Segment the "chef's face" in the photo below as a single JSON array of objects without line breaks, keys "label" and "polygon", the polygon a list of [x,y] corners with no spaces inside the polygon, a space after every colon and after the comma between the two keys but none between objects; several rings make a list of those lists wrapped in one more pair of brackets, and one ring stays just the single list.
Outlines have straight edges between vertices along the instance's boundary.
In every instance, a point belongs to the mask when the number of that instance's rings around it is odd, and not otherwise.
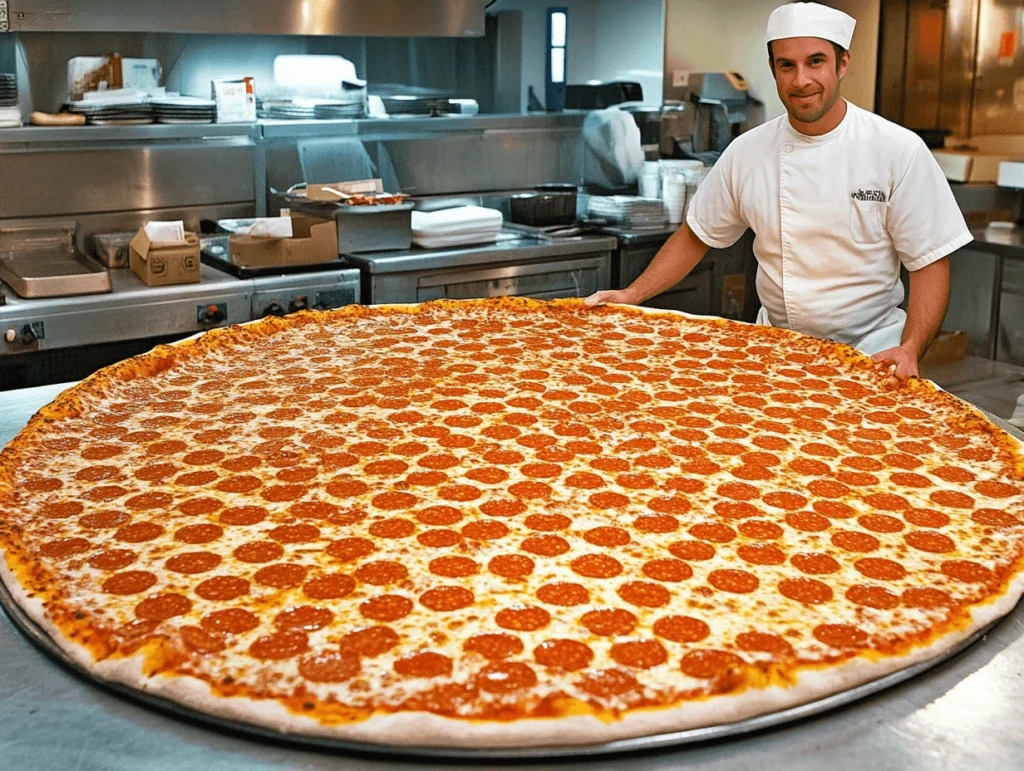
[{"label": "chef's face", "polygon": [[836,47],[828,41],[819,38],[804,37],[776,40],[771,43],[772,57],[771,63],[779,96],[793,120],[803,123],[814,123],[826,115],[839,99],[840,83],[849,65],[849,53],[844,51],[838,60]]}]

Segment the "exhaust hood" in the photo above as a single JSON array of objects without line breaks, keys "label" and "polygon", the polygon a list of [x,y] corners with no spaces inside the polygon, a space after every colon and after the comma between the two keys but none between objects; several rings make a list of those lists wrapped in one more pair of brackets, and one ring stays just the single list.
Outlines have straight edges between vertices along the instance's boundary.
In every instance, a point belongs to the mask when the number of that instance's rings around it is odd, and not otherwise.
[{"label": "exhaust hood", "polygon": [[8,6],[7,20],[0,12],[0,33],[8,23],[9,31],[128,32],[366,36],[411,37],[479,37],[484,35],[484,0],[5,0],[0,7]]}]

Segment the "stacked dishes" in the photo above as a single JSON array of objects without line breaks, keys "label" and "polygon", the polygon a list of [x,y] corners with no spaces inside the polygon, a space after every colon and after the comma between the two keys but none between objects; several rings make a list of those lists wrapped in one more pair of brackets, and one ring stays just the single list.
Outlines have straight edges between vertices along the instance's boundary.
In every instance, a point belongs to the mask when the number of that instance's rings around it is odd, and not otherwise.
[{"label": "stacked dishes", "polygon": [[696,185],[692,181],[695,175],[704,169],[704,164],[698,160],[662,160],[660,162],[662,188],[661,192],[665,213],[670,224],[680,224],[685,218],[692,194],[696,189]]},{"label": "stacked dishes", "polygon": [[662,227],[666,224],[666,216],[661,201],[657,199],[632,196],[618,195],[614,196],[590,196],[588,204],[588,216],[609,220],[626,229],[644,229]]},{"label": "stacked dishes", "polygon": [[365,89],[358,89],[340,98],[325,99],[303,98],[298,97],[263,100],[257,113],[261,118],[281,120],[320,120],[362,118],[366,116],[366,100]]},{"label": "stacked dishes", "polygon": [[351,98],[332,100],[321,100],[314,107],[314,117],[319,120],[361,118],[366,116],[366,102],[365,91],[361,90],[359,94]]},{"label": "stacked dishes", "polygon": [[156,122],[166,124],[206,124],[216,122],[216,103],[211,100],[192,97],[174,96],[155,101],[152,105]]},{"label": "stacked dishes", "polygon": [[12,73],[1,73],[0,78],[0,128],[21,127],[21,117],[18,100],[18,92],[16,75]]},{"label": "stacked dishes", "polygon": [[139,125],[150,124],[154,122],[154,109],[152,104],[144,100],[107,102],[98,99],[90,101],[71,102],[68,106],[69,112],[85,115],[87,124],[94,125]]}]

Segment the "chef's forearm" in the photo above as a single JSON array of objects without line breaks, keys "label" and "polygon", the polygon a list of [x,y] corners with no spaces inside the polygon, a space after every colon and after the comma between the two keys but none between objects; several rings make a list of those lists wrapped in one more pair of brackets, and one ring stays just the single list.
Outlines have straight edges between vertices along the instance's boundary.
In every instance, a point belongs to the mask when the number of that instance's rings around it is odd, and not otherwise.
[{"label": "chef's forearm", "polygon": [[645,271],[626,289],[630,296],[630,303],[638,304],[667,290],[684,278],[697,264],[706,253],[709,247],[700,240],[685,223],[668,240],[659,251]]},{"label": "chef's forearm", "polygon": [[919,270],[910,273],[910,286],[907,321],[903,332],[901,345],[920,358],[923,353],[939,329],[948,304],[950,285],[949,261],[947,257],[933,263]]}]

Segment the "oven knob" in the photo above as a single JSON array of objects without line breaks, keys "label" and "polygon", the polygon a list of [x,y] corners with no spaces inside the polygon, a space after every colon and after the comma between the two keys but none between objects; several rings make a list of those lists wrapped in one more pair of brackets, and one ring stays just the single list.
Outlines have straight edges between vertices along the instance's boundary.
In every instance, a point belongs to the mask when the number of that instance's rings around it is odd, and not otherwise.
[{"label": "oven knob", "polygon": [[14,343],[17,339],[17,331],[13,328],[9,328],[11,329],[7,329],[4,335],[4,338],[7,343]]},{"label": "oven knob", "polygon": [[31,326],[26,324],[22,329],[19,339],[22,344],[29,345],[37,341],[37,335]]},{"label": "oven knob", "polygon": [[211,304],[205,308],[201,314],[201,322],[209,324],[216,324],[222,322],[226,319],[226,314],[224,309],[216,305]]},{"label": "oven knob", "polygon": [[304,295],[296,298],[289,304],[289,313],[306,310],[308,309],[307,299]]},{"label": "oven knob", "polygon": [[284,307],[274,301],[265,308],[263,313],[263,317],[272,316],[280,317],[285,315]]}]

